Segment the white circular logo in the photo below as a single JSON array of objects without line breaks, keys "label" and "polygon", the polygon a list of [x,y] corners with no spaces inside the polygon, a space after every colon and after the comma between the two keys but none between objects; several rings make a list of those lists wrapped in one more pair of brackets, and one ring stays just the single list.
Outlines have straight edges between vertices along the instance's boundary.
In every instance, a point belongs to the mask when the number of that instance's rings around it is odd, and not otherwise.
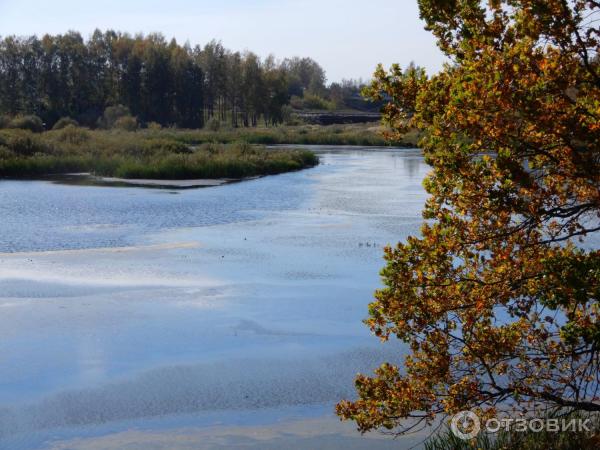
[{"label": "white circular logo", "polygon": [[471,411],[462,411],[451,418],[451,429],[454,435],[461,439],[466,440],[476,437],[480,431],[481,427],[479,419],[477,415]]}]

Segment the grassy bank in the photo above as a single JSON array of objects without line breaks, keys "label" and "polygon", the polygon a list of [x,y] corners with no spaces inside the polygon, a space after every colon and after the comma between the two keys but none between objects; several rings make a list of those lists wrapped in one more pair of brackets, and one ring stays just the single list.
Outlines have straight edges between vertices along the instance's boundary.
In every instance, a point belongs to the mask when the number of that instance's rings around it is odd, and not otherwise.
[{"label": "grassy bank", "polygon": [[124,178],[184,179],[199,178],[236,178],[281,173],[314,166],[318,163],[317,155],[308,151],[273,151],[245,142],[238,142],[232,139],[224,141],[211,140],[192,142],[198,146],[191,148],[189,140],[174,137],[181,132],[162,131],[133,132],[119,131],[91,131],[86,129],[69,126],[64,129],[42,133],[34,133],[24,130],[0,130],[0,177],[25,177],[78,172],[89,172],[96,175]]},{"label": "grassy bank", "polygon": [[264,128],[248,128],[226,129],[215,131],[205,130],[174,130],[170,129],[156,130],[143,130],[139,132],[152,136],[168,136],[172,139],[189,144],[198,144],[210,142],[228,143],[242,141],[254,144],[272,145],[281,144],[324,145],[342,145],[381,146],[392,145],[406,147],[416,147],[420,136],[417,132],[408,133],[400,141],[394,142],[386,141],[382,134],[382,128],[375,124],[364,124],[332,125],[327,126],[315,125],[284,126]]}]

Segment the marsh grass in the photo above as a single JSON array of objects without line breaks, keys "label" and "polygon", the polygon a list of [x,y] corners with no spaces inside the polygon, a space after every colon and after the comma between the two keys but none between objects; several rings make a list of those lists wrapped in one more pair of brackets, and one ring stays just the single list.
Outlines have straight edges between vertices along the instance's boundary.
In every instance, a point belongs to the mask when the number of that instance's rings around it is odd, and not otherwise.
[{"label": "marsh grass", "polygon": [[271,145],[284,144],[317,145],[347,145],[370,146],[387,146],[391,145],[407,147],[416,147],[420,136],[418,132],[410,132],[399,141],[389,142],[383,137],[381,127],[371,124],[323,125],[304,125],[261,128],[253,128],[221,129],[212,131],[207,128],[200,130],[183,130],[167,129],[158,131],[152,130],[143,130],[142,133],[153,135],[167,135],[172,139],[190,144],[198,144],[210,142],[230,143],[240,141],[255,144]]},{"label": "marsh grass", "polygon": [[0,176],[11,177],[37,176],[81,172],[89,172],[95,175],[128,178],[179,179],[204,178],[238,178],[287,172],[313,166],[319,163],[317,156],[309,151],[287,150],[270,150],[244,142],[220,143],[216,142],[200,143],[194,147],[182,139],[175,139],[172,132],[161,132],[93,131],[68,125],[63,129],[37,134],[24,130],[0,130]]}]

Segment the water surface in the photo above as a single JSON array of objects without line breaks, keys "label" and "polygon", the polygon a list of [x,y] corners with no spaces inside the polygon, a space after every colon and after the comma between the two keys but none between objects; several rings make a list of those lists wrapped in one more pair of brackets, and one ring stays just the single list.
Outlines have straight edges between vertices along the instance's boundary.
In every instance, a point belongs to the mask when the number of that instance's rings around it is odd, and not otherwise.
[{"label": "water surface", "polygon": [[151,448],[225,448],[236,443],[245,448],[315,447],[338,448],[335,442],[348,448],[403,448],[396,442],[379,437],[363,438],[331,417],[334,403],[353,395],[352,380],[358,371],[368,372],[382,362],[399,360],[404,349],[396,343],[380,344],[362,323],[382,266],[382,247],[418,232],[425,195],[420,183],[428,169],[417,150],[318,148],[322,162],[317,168],[212,188],[189,190],[71,186],[38,181],[0,181],[0,448]]}]

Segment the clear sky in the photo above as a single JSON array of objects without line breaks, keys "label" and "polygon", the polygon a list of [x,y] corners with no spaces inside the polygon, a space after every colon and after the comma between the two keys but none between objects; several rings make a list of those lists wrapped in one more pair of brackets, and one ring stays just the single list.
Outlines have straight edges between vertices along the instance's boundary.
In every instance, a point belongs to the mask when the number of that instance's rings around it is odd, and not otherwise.
[{"label": "clear sky", "polygon": [[87,38],[95,28],[131,32],[161,32],[168,38],[175,37],[178,42],[203,45],[211,39],[221,40],[225,47],[234,50],[251,50],[262,56],[272,53],[280,58],[292,56],[311,56],[326,69],[329,81],[338,81],[344,78],[369,78],[378,62],[388,66],[395,61],[404,66],[411,61],[426,67],[430,72],[439,70],[444,60],[431,35],[425,31],[419,18],[417,0],[161,0],[97,0],[93,1],[77,0],[0,0],[0,35],[56,34],[72,30],[80,31]]}]

